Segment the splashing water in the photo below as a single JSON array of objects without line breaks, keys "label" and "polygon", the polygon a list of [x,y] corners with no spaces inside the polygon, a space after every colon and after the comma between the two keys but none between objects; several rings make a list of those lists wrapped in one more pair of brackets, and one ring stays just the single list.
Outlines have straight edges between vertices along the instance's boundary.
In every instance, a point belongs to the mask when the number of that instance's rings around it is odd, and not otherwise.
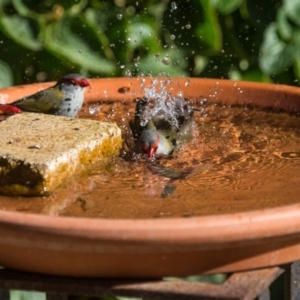
[{"label": "splashing water", "polygon": [[91,115],[95,115],[99,113],[97,112],[99,112],[101,107],[100,106],[98,103],[97,104],[93,104],[89,106],[89,112]]},{"label": "splashing water", "polygon": [[172,83],[172,78],[164,79],[155,78],[152,85],[149,87],[144,87],[142,82],[141,86],[144,90],[146,99],[147,97],[149,104],[144,113],[144,117],[140,125],[145,126],[152,117],[161,117],[169,121],[175,128],[179,128],[178,120],[177,118],[178,114],[183,116],[184,110],[183,104],[185,103],[183,95],[183,92],[179,92],[176,97],[172,96],[167,90],[167,86]]}]

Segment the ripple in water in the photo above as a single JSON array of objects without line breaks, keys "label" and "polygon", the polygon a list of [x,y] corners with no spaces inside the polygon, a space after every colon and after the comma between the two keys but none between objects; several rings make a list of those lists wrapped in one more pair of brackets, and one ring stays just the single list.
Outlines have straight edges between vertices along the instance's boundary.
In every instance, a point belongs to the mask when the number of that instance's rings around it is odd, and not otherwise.
[{"label": "ripple in water", "polygon": [[[103,103],[99,106],[87,107],[85,117],[107,121],[116,121],[122,129],[125,142],[123,156],[116,158],[106,169],[96,168],[89,176],[74,179],[49,197],[20,198],[0,197],[0,209],[13,210],[64,216],[79,216],[97,218],[141,218],[186,217],[213,214],[227,213],[279,206],[297,202],[300,191],[297,174],[300,174],[300,118],[288,114],[254,110],[243,107],[226,107],[218,105],[208,105],[205,101],[192,104],[201,110],[195,113],[195,121],[193,125],[193,135],[189,141],[174,153],[173,157],[160,158],[150,162],[147,158],[138,158],[130,152],[133,142],[127,121],[134,116],[135,103]],[[88,113],[92,110],[93,114]]]}]

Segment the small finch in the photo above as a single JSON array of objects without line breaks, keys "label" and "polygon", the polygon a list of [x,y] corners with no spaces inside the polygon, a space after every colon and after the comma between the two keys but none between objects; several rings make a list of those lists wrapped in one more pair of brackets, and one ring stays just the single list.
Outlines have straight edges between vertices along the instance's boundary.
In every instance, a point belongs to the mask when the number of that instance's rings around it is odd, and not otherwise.
[{"label": "small finch", "polygon": [[172,102],[173,108],[170,114],[156,108],[155,105],[160,102],[158,98],[154,103],[154,106],[149,105],[149,101],[145,98],[137,99],[137,102],[134,119],[130,123],[131,128],[136,146],[136,151],[145,153],[149,157],[153,157],[156,155],[168,155],[172,154],[181,139],[182,140],[189,133],[193,116],[194,109],[186,103],[185,99],[179,98],[173,98],[171,95],[168,100]]},{"label": "small finch", "polygon": [[0,104],[0,110],[6,114],[15,114],[23,112],[31,112],[49,114],[70,117],[75,117],[83,105],[84,99],[84,92],[86,87],[90,86],[89,82],[82,76],[78,74],[68,74],[58,80],[54,86],[41,91],[29,96],[24,97],[9,104]]}]

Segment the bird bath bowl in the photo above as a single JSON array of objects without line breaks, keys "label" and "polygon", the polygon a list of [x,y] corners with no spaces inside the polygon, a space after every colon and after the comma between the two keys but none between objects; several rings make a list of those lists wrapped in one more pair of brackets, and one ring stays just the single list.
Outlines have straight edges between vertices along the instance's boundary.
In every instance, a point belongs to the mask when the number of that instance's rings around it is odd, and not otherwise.
[{"label": "bird bath bowl", "polygon": [[[272,208],[247,210],[224,214],[195,216],[185,218],[129,219],[92,218],[56,216],[0,210],[0,266],[21,270],[49,274],[88,277],[125,278],[142,277],[181,276],[206,273],[231,272],[283,264],[300,259],[300,205],[296,193],[294,204],[276,206]],[[195,102],[205,98],[207,102],[233,106],[246,105],[260,109],[271,109],[276,112],[284,111],[294,114],[300,113],[300,89],[283,85],[265,84],[224,80],[173,78],[172,83],[168,86],[169,92],[176,95],[181,91],[186,99],[191,99]],[[129,78],[89,80],[92,88],[86,91],[86,104],[92,104],[98,102],[117,102],[126,105],[133,102],[134,98],[143,96],[140,79]],[[9,102],[47,87],[53,83],[44,83],[8,88],[0,90],[0,100]],[[254,200],[259,203],[260,199],[259,195],[253,195]],[[150,84],[152,79],[146,78],[144,84]],[[297,174],[291,180],[298,181]]]}]

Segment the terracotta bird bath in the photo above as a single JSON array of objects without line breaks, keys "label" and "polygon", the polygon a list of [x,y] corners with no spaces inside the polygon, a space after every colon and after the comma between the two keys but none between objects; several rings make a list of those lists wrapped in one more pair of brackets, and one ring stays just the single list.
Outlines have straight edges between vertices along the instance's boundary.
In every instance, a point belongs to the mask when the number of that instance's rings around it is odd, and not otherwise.
[{"label": "terracotta bird bath", "polygon": [[[238,212],[230,214],[212,215],[184,218],[136,219],[92,219],[86,218],[51,216],[0,210],[0,266],[21,270],[49,274],[88,277],[126,278],[141,277],[181,276],[206,273],[231,272],[287,263],[300,259],[300,202],[295,204],[266,209]],[[179,91],[183,92],[185,98],[196,100],[205,97],[207,101],[232,105],[245,103],[254,107],[265,108],[271,107],[275,110],[300,113],[300,88],[279,85],[208,79],[198,79],[174,78],[168,88],[175,96]],[[91,87],[86,93],[86,103],[101,101],[133,102],[133,98],[144,95],[140,84],[141,80],[133,78],[120,78],[118,79],[90,79]],[[10,102],[20,97],[47,87],[53,83],[46,83],[14,87],[0,90],[0,101]],[[151,78],[144,81],[151,84]]]}]

